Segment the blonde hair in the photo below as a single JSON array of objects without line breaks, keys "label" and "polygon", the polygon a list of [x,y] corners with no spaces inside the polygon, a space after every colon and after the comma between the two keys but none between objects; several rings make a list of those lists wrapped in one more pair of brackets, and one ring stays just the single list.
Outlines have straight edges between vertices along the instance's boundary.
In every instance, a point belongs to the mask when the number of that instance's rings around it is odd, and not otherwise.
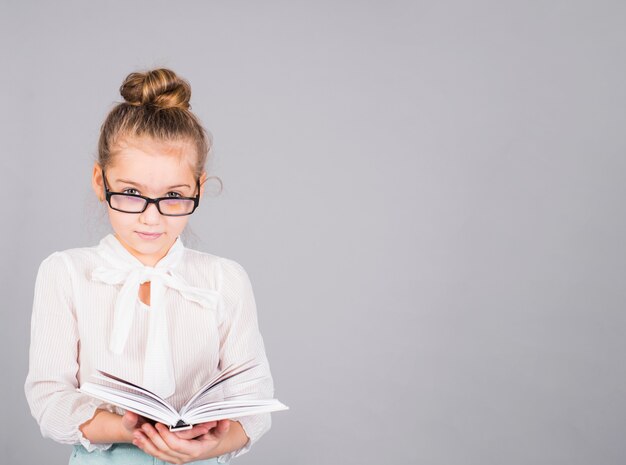
[{"label": "blonde hair", "polygon": [[164,141],[191,141],[195,147],[197,155],[193,170],[197,179],[203,172],[211,145],[210,137],[197,118],[190,110],[191,87],[187,81],[181,78],[169,69],[161,68],[141,73],[135,72],[128,75],[119,89],[125,101],[116,105],[110,112],[101,127],[98,149],[98,163],[105,170],[112,162],[113,150],[118,142],[125,137],[140,137],[145,136]]}]

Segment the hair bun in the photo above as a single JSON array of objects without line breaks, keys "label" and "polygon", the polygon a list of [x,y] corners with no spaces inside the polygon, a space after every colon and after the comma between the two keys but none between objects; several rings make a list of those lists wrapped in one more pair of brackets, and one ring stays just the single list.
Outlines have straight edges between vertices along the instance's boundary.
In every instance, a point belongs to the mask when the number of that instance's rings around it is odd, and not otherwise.
[{"label": "hair bun", "polygon": [[120,89],[120,93],[127,103],[134,106],[149,105],[153,105],[159,108],[173,108],[190,109],[191,88],[188,82],[183,79],[178,77],[174,72],[168,69],[162,68],[140,73],[132,73],[127,76]]}]

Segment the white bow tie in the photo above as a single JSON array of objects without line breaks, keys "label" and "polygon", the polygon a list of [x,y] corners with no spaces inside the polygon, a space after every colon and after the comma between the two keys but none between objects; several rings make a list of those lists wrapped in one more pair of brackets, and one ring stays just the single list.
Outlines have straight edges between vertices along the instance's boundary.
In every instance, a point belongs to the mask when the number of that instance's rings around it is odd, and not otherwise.
[{"label": "white bow tie", "polygon": [[218,309],[220,295],[214,290],[192,287],[180,276],[176,275],[173,271],[183,257],[184,247],[179,237],[166,254],[154,267],[145,266],[129,253],[113,235],[109,235],[100,242],[98,251],[111,265],[96,268],[92,273],[92,279],[113,285],[123,284],[115,304],[113,327],[110,342],[110,350],[117,355],[122,354],[132,326],[140,285],[150,280],[150,303],[148,332],[145,351],[144,368],[142,386],[164,398],[171,396],[175,391],[174,370],[169,341],[164,296],[167,288],[178,291],[184,298],[211,309]]}]

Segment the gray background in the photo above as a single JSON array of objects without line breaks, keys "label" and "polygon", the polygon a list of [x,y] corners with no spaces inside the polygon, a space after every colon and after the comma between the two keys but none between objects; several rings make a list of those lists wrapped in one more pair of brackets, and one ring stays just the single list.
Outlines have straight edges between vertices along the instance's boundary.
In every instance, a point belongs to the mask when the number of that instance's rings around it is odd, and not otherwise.
[{"label": "gray background", "polygon": [[66,463],[70,449],[41,437],[23,396],[34,280],[39,262],[55,250],[95,244],[107,230],[107,221],[89,186],[99,127],[112,104],[120,99],[117,89],[129,71],[167,65],[192,82],[192,106],[215,138],[212,172],[224,179],[225,193],[206,200],[192,220],[185,245],[238,260],[251,274],[278,395],[292,410],[274,415],[274,427],[239,464],[623,464],[626,460],[625,297],[625,157],[626,7],[623,1],[575,1],[253,2],[171,1],[21,2],[3,0],[0,7],[1,190],[2,362],[1,462],[9,464]]}]

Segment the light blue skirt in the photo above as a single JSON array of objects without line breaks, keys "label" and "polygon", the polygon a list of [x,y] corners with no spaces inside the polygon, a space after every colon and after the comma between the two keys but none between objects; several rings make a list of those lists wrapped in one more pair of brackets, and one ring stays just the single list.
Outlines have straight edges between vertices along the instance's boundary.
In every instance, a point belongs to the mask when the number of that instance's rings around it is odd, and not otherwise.
[{"label": "light blue skirt", "polygon": [[[88,452],[82,445],[75,445],[68,465],[168,465],[168,463],[151,456],[132,444],[122,443],[116,443],[106,450],[96,450],[92,452]],[[190,462],[196,465],[214,465],[218,464],[217,457],[212,459]]]}]

